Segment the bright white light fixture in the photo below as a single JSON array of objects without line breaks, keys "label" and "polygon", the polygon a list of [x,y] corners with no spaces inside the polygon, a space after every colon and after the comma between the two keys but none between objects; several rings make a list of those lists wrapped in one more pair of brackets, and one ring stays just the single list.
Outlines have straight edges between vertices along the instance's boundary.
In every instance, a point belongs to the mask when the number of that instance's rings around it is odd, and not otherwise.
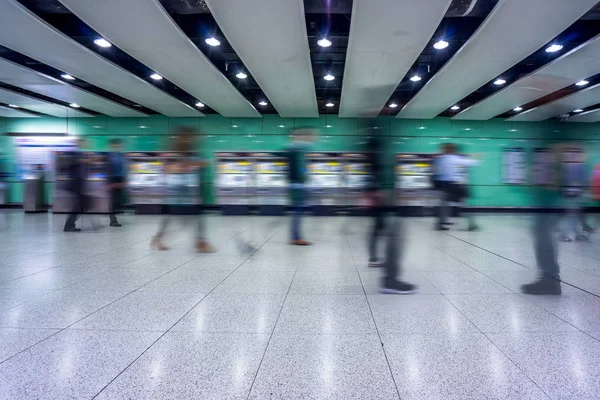
[{"label": "bright white light fixture", "polygon": [[331,102],[326,103],[326,107],[333,107],[335,104],[334,103],[330,101]]},{"label": "bright white light fixture", "polygon": [[335,77],[333,75],[329,74],[328,74],[324,76],[324,79],[328,81],[331,81],[335,79]]},{"label": "bright white light fixture", "polygon": [[64,79],[69,80],[75,80],[75,79],[72,75],[68,74],[63,74],[60,76]]},{"label": "bright white light fixture", "polygon": [[421,126],[417,129],[422,130],[426,129],[425,128],[424,126]]},{"label": "bright white light fixture", "polygon": [[499,78],[493,82],[495,86],[496,85],[502,85],[506,83],[506,80],[502,79],[503,78]]},{"label": "bright white light fixture", "polygon": [[286,126],[283,125],[279,125],[279,128],[283,128]]},{"label": "bright white light fixture", "polygon": [[461,108],[457,105],[455,105],[450,108],[450,109],[455,111],[460,109]]},{"label": "bright white light fixture", "polygon": [[588,82],[590,81],[585,80],[581,80],[576,83],[576,86],[584,86],[590,83]]},{"label": "bright white light fixture", "polygon": [[326,125],[326,128],[332,128],[332,125]]},{"label": "bright white light fixture", "polygon": [[197,102],[195,105],[196,107],[201,108],[205,107],[205,104],[201,102]]},{"label": "bright white light fixture", "polygon": [[416,75],[413,76],[409,79],[413,82],[417,82],[421,80],[422,78],[420,76]]},{"label": "bright white light fixture", "polygon": [[322,47],[330,47],[332,44],[332,42],[326,38],[321,38],[323,39],[318,40],[317,44]]},{"label": "bright white light fixture", "polygon": [[150,78],[154,80],[162,80],[163,78],[162,76],[156,73],[154,73],[150,75]]},{"label": "bright white light fixture", "polygon": [[232,125],[232,128],[238,128],[238,125]]},{"label": "bright white light fixture", "polygon": [[247,74],[243,73],[244,72],[240,72],[236,74],[236,77],[239,79],[245,79],[247,78]]},{"label": "bright white light fixture", "polygon": [[583,109],[577,109],[573,110],[574,113],[578,113],[583,112]]},{"label": "bright white light fixture", "polygon": [[449,44],[448,42],[443,40],[440,40],[434,44],[433,47],[438,50],[441,50],[447,48]]},{"label": "bright white light fixture", "polygon": [[9,107],[14,108],[19,108],[19,106],[17,105],[12,104],[8,104]]},{"label": "bright white light fixture", "polygon": [[465,131],[469,131],[472,129],[470,128],[465,128]]},{"label": "bright white light fixture", "polygon": [[99,39],[95,39],[94,42],[97,46],[104,48],[109,48],[113,45],[105,39],[103,38],[97,38]]},{"label": "bright white light fixture", "polygon": [[563,47],[562,45],[558,44],[553,44],[551,45],[545,49],[546,52],[551,53],[556,52],[562,49]]},{"label": "bright white light fixture", "polygon": [[80,107],[79,105],[75,103],[71,103],[70,106],[70,107],[74,108],[78,108]]},{"label": "bright white light fixture", "polygon": [[142,125],[143,126],[139,126],[139,128],[144,129],[148,128],[147,127]]},{"label": "bright white light fixture", "polygon": [[220,45],[221,43],[219,40],[213,37],[210,37],[205,39],[205,43],[209,45],[210,46],[215,47]]},{"label": "bright white light fixture", "polygon": [[513,111],[514,111],[518,112],[523,110],[523,108],[519,106],[518,106],[514,108],[513,107]]},{"label": "bright white light fixture", "polygon": [[265,101],[263,100],[258,103],[260,106],[266,106],[269,104]]},{"label": "bright white light fixture", "polygon": [[396,103],[393,103],[389,104],[389,107],[392,108],[396,108],[397,106],[397,104]]}]

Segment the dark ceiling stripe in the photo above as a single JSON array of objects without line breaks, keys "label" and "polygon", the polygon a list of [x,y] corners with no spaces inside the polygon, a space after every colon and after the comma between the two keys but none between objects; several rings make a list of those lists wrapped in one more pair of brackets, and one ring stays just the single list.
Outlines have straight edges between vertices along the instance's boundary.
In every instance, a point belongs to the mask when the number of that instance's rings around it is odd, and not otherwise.
[{"label": "dark ceiling stripe", "polygon": [[[126,107],[128,107],[147,114],[159,114],[155,111],[124,98],[113,93],[100,88],[80,79],[72,80],[66,80],[60,77],[64,72],[3,46],[0,46],[0,57],[13,62],[24,67],[34,70],[41,73],[58,79],[70,85],[74,86],[98,96],[114,102]],[[53,99],[52,102],[60,103],[60,100]],[[43,95],[36,94],[38,97]]]},{"label": "dark ceiling stripe", "polygon": [[[496,77],[469,95],[458,102],[463,110],[485,99],[501,89],[541,68],[552,61],[600,34],[600,23],[597,21],[580,19],[556,37],[549,41],[537,51],[498,76],[507,81],[504,85],[499,86],[493,84],[497,77]],[[564,46],[560,51],[553,53],[548,53],[544,50],[552,43],[559,43]],[[550,98],[550,101],[558,99],[552,96],[559,91],[543,97],[542,99]],[[439,116],[450,116],[455,114],[446,110]],[[540,99],[533,102],[538,106],[545,103],[539,103]],[[567,91],[570,95],[573,91]],[[522,105],[524,110],[528,109]],[[507,113],[509,116],[514,114]]]},{"label": "dark ceiling stripe", "polygon": [[[40,7],[39,2],[35,0],[17,0],[23,5],[51,26],[90,50],[136,76],[146,81],[158,89],[168,94],[174,98],[195,108],[195,105],[198,100],[181,88],[164,78],[160,81],[152,80],[149,76],[155,72],[128,54],[123,51],[113,44],[110,48],[102,48],[94,44],[94,40],[102,36],[86,24],[74,14],[69,12],[57,13],[47,13],[44,8]],[[200,112],[214,114],[215,112],[206,105]],[[142,110],[140,107],[135,109]]]},{"label": "dark ceiling stripe", "polygon": [[[0,107],[2,107],[25,113],[34,115],[42,117],[48,117],[52,115],[50,115],[32,110],[25,108],[21,107],[15,108],[9,106],[9,104],[0,102]],[[80,110],[82,109],[77,109]]]}]

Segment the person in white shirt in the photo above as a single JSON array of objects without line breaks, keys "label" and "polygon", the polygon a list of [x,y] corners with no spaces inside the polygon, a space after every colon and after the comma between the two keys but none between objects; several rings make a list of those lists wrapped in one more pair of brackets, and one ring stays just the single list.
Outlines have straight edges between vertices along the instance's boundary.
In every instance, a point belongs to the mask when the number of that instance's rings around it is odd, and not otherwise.
[{"label": "person in white shirt", "polygon": [[448,216],[450,212],[449,202],[453,201],[458,202],[465,198],[465,186],[460,183],[465,179],[465,169],[475,165],[479,162],[471,158],[456,154],[456,145],[449,143],[443,145],[442,149],[443,153],[436,162],[437,178],[440,182],[441,190],[445,193],[443,194],[435,230],[448,230]]}]

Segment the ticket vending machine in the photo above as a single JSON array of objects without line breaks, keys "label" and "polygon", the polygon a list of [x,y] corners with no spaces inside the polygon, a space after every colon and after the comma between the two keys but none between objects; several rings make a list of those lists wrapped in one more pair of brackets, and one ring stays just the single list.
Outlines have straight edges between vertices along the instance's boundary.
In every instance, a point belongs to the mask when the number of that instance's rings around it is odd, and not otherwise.
[{"label": "ticket vending machine", "polygon": [[367,155],[363,153],[343,153],[344,165],[344,182],[343,199],[342,204],[352,209],[354,214],[361,214],[357,207],[361,206],[365,188],[367,188],[372,178],[369,172],[371,168],[368,162]]},{"label": "ticket vending machine", "polygon": [[289,203],[288,188],[288,161],[285,153],[281,152],[259,152],[251,154],[254,171],[254,190],[255,196],[254,201],[261,215],[269,215],[273,216],[284,215],[285,211],[285,206]]},{"label": "ticket vending machine", "polygon": [[108,183],[108,171],[109,167],[108,160],[108,153],[104,152],[86,152],[85,156],[88,161],[85,165],[86,173],[86,180],[84,188],[86,194],[90,200],[89,208],[84,212],[97,213],[109,213],[111,209],[111,198]]},{"label": "ticket vending machine", "polygon": [[254,174],[253,161],[248,152],[218,152],[213,155],[217,164],[215,183],[217,202],[221,207],[223,215],[247,215],[254,196]]},{"label": "ticket vending machine", "polygon": [[416,213],[422,215],[426,210],[434,207],[436,197],[433,189],[431,176],[433,171],[432,166],[434,158],[434,154],[417,154],[401,153],[396,155],[395,179],[396,205],[402,207],[410,207],[409,213],[413,214]]},{"label": "ticket vending machine", "polygon": [[38,163],[38,165],[29,166],[32,168],[24,174],[24,187],[23,206],[24,212],[29,213],[47,212],[45,197],[45,180],[44,165]]},{"label": "ticket vending machine", "polygon": [[136,214],[160,214],[165,200],[165,178],[164,169],[165,165],[164,160],[158,152],[136,152],[126,154],[126,159],[128,163],[127,186],[130,204],[134,206]]},{"label": "ticket vending machine", "polygon": [[340,153],[326,152],[311,152],[306,155],[307,159],[308,177],[308,186],[310,193],[309,202],[315,215],[334,215],[335,207],[339,205],[342,194],[343,178],[343,165],[342,158]]}]

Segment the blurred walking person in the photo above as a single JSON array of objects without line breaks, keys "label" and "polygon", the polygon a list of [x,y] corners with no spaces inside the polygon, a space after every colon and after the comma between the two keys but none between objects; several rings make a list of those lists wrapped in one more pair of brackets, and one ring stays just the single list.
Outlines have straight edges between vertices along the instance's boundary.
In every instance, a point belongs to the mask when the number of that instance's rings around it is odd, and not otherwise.
[{"label": "blurred walking person", "polygon": [[365,196],[369,214],[372,220],[372,225],[370,234],[368,238],[369,259],[368,264],[369,267],[380,267],[385,266],[385,262],[382,258],[378,257],[378,247],[379,241],[385,233],[385,219],[384,198],[385,194],[383,190],[385,164],[383,158],[383,151],[382,140],[376,129],[369,129],[366,133],[368,137],[366,149],[368,172],[370,178],[365,190]]},{"label": "blurred walking person", "polygon": [[124,156],[122,153],[122,139],[114,138],[110,140],[111,151],[109,154],[109,186],[111,202],[111,207],[109,215],[111,227],[119,227],[123,226],[117,221],[116,213],[121,209],[122,205],[126,173],[126,164]]},{"label": "blurred walking person", "polygon": [[304,239],[301,230],[301,219],[307,205],[308,193],[306,185],[307,179],[306,153],[312,146],[314,139],[314,131],[309,128],[300,128],[291,133],[292,138],[287,150],[290,193],[292,207],[292,211],[290,239],[290,244],[294,245],[303,246],[311,245],[312,243]]},{"label": "blurred walking person", "polygon": [[[189,156],[196,152],[194,147],[196,134],[193,128],[187,127],[179,127],[175,132],[172,138],[170,146],[172,162],[168,166],[171,173],[178,174],[185,174],[196,173],[199,180],[201,177],[201,170],[206,165],[205,161]],[[160,222],[158,231],[151,241],[151,247],[162,251],[170,249],[164,244],[163,240],[172,219],[172,214],[177,213],[177,210],[185,207],[190,199],[187,190],[186,182],[181,179],[174,179],[167,183],[167,190],[169,194],[169,203],[167,207],[167,213],[163,215]],[[196,251],[202,253],[210,253],[215,252],[214,247],[210,244],[206,238],[206,229],[204,217],[201,210],[198,210],[196,234]],[[199,193],[195,193],[194,198],[201,197]],[[199,191],[202,185],[198,185]]]},{"label": "blurred walking person", "polygon": [[587,183],[584,160],[585,158],[583,150],[577,147],[568,147],[562,152],[561,173],[562,193],[567,214],[563,221],[563,226],[561,231],[560,240],[564,242],[572,242],[570,234],[572,233],[576,241],[584,241],[588,239],[584,232],[582,223],[585,223],[582,210]]},{"label": "blurred walking person", "polygon": [[[78,232],[82,230],[76,227],[76,222],[80,213],[85,213],[91,204],[91,200],[86,191],[87,170],[86,166],[88,162],[85,154],[82,150],[85,146],[85,141],[82,137],[77,140],[77,150],[71,159],[68,169],[68,174],[70,178],[68,190],[71,194],[72,200],[71,210],[65,222],[63,232]],[[96,227],[93,217],[90,216],[93,228]]]}]

